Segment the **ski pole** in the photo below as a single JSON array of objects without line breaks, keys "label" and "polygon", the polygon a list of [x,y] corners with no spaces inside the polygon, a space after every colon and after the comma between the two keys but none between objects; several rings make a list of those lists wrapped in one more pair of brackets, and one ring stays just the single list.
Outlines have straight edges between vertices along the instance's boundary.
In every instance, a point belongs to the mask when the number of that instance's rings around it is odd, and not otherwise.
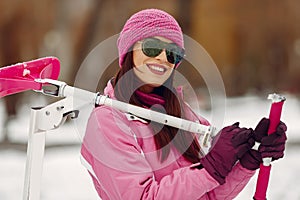
[{"label": "ski pole", "polygon": [[[266,200],[266,194],[270,175],[271,165],[271,159],[273,158],[263,158],[263,163],[260,164],[260,168],[257,181],[255,194],[253,198],[255,200]],[[280,122],[281,113],[283,104],[286,99],[284,96],[277,94],[270,94],[267,98],[272,100],[272,103],[269,116],[270,122],[268,130],[268,135],[269,135],[275,132],[277,127]]]},{"label": "ski pole", "polygon": [[[101,105],[105,105],[130,114],[134,115],[143,119],[150,120],[162,124],[177,128],[183,130],[198,134],[203,137],[201,142],[204,147],[207,147],[210,139],[214,137],[217,133],[216,127],[212,126],[203,125],[199,123],[181,118],[162,113],[149,109],[147,109],[127,103],[113,99],[99,93],[95,93],[85,90],[67,85],[66,83],[61,81],[49,79],[35,79],[35,81],[46,87],[42,87],[41,91],[36,91],[47,95],[59,97],[71,97],[78,100],[85,102],[93,102],[93,104],[97,106]],[[50,85],[54,86],[48,89],[47,86]]]}]

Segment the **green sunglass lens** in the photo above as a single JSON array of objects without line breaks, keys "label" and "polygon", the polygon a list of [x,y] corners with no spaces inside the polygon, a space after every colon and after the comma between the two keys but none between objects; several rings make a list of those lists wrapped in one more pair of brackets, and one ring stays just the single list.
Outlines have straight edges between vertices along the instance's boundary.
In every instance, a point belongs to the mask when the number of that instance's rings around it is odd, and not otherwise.
[{"label": "green sunglass lens", "polygon": [[174,44],[170,44],[168,49],[166,50],[167,56],[168,61],[173,64],[176,64],[180,62],[183,58],[184,53],[183,49],[182,49],[176,45]]},{"label": "green sunglass lens", "polygon": [[144,41],[142,46],[142,50],[145,55],[151,57],[155,57],[159,55],[162,51],[162,48],[160,46],[159,41],[152,39],[148,39]]}]

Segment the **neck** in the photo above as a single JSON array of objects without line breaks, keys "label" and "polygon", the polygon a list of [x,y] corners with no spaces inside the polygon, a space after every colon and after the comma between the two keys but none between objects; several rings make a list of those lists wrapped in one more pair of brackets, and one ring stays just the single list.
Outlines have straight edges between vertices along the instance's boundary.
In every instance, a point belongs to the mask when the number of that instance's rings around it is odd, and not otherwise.
[{"label": "neck", "polygon": [[142,92],[147,93],[151,93],[154,89],[154,87],[149,85],[144,85],[142,86],[138,89]]}]

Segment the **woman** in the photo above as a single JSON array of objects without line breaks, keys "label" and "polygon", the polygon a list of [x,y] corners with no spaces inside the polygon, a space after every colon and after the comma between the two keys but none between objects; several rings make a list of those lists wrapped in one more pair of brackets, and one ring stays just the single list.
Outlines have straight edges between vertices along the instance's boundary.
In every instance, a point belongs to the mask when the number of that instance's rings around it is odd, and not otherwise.
[{"label": "woman", "polygon": [[[281,123],[275,136],[277,143],[268,142],[264,147],[264,141],[269,121],[265,118],[260,122],[255,130],[242,128],[237,123],[222,129],[207,155],[204,154],[194,134],[145,120],[130,114],[122,112],[106,106],[101,106],[94,109],[89,119],[81,151],[82,157],[87,167],[99,196],[103,199],[224,199],[233,199],[244,187],[255,172],[261,162],[262,152],[251,150],[255,139],[259,140],[265,152],[274,159],[282,158],[285,141],[285,125]],[[111,98],[178,117],[198,122],[205,125],[209,125],[208,121],[201,117],[196,115],[183,100],[182,91],[173,87],[174,72],[179,65],[184,55],[183,35],[180,27],[174,18],[165,12],[157,9],[147,9],[134,14],[125,24],[118,40],[119,60],[120,69],[116,76],[110,81],[103,92]],[[276,148],[269,148],[270,143]]]}]

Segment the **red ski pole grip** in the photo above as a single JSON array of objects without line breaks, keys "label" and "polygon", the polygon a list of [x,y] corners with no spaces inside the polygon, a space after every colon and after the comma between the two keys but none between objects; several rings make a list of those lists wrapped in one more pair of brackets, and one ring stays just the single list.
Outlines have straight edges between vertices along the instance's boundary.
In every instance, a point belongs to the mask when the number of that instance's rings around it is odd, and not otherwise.
[{"label": "red ski pole grip", "polygon": [[264,166],[262,163],[260,166],[260,170],[258,176],[256,188],[255,194],[253,199],[256,200],[266,200],[266,193],[268,185],[270,173],[271,167],[271,165],[267,166]]},{"label": "red ski pole grip", "polygon": [[280,123],[280,119],[283,105],[284,101],[279,101],[281,102],[276,102],[272,103],[272,104],[269,116],[270,122],[268,130],[268,134],[272,134],[272,133],[276,132],[276,129],[279,123]]}]

